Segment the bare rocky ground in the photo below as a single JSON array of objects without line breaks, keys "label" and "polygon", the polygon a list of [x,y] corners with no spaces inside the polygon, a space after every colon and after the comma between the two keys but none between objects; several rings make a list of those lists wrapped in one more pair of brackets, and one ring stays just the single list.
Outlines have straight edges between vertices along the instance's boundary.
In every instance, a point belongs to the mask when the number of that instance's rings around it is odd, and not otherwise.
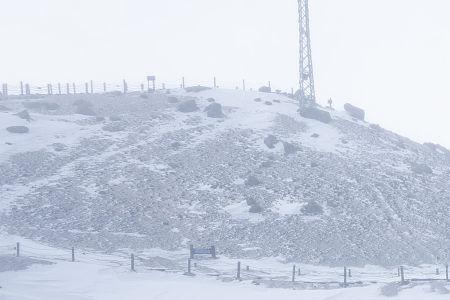
[{"label": "bare rocky ground", "polygon": [[[151,95],[129,94],[54,96],[31,100],[17,99],[2,101],[5,116],[21,112],[26,109],[31,118],[26,124],[31,133],[23,133],[24,139],[34,131],[43,117],[53,117],[61,122],[73,122],[87,133],[75,141],[49,144],[32,151],[18,151],[0,163],[0,191],[4,202],[0,223],[7,232],[58,246],[99,249],[109,251],[125,248],[160,248],[170,250],[184,248],[191,242],[197,245],[215,245],[221,253],[236,257],[262,257],[279,255],[313,264],[346,265],[378,264],[383,265],[433,263],[436,256],[444,257],[450,253],[450,238],[449,197],[450,151],[432,144],[421,145],[381,128],[333,111],[331,124],[323,124],[300,117],[292,100],[280,95],[237,91],[227,92],[214,90],[189,93],[181,91]],[[210,119],[207,108],[212,97],[224,110]],[[0,149],[12,146],[7,135]],[[11,123],[0,130],[19,124]],[[77,120],[68,119],[77,113]]]}]

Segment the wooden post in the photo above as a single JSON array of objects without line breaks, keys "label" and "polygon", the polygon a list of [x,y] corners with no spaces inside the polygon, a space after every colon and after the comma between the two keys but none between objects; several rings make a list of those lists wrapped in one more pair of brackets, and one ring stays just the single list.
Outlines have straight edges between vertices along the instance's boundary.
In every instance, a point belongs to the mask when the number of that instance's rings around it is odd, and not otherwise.
[{"label": "wooden post", "polygon": [[191,269],[191,260],[192,259],[188,258],[188,270],[187,274],[191,275],[192,274]]},{"label": "wooden post", "polygon": [[20,255],[20,244],[18,241],[16,244],[16,257],[19,257]]},{"label": "wooden post", "polygon": [[296,271],[296,267],[294,264],[292,272],[292,282],[295,282]]},{"label": "wooden post", "polygon": [[85,93],[88,94],[89,94],[89,87],[87,81],[85,84]]},{"label": "wooden post", "polygon": [[4,85],[4,90],[3,94],[5,98],[8,98],[8,85],[6,82]]},{"label": "wooden post", "polygon": [[295,89],[291,88],[291,94],[293,98],[294,96],[294,90]]},{"label": "wooden post", "polygon": [[31,94],[30,85],[29,84],[25,84],[25,91],[26,95],[30,95]]},{"label": "wooden post", "polygon": [[250,271],[250,267],[248,266],[246,266],[246,271]]},{"label": "wooden post", "polygon": [[241,280],[241,263],[240,260],[237,264],[237,274],[236,278],[237,280]]},{"label": "wooden post", "polygon": [[68,82],[66,85],[66,94],[69,95],[70,93],[70,86]]},{"label": "wooden post", "polygon": [[347,267],[344,267],[344,287],[347,287]]},{"label": "wooden post", "polygon": [[58,83],[58,94],[61,95],[62,94],[61,85],[62,84]]},{"label": "wooden post", "polygon": [[269,89],[271,89],[271,82],[269,80],[268,85]]},{"label": "wooden post", "polygon": [[50,94],[53,95],[53,86],[50,82],[49,86],[50,88]]},{"label": "wooden post", "polygon": [[217,258],[216,255],[216,250],[215,246],[211,246],[211,252],[212,258],[216,259]]},{"label": "wooden post", "polygon": [[135,259],[134,254],[131,254],[131,271],[133,271],[134,273],[135,269]]},{"label": "wooden post", "polygon": [[50,86],[50,84],[47,84],[47,94],[50,95],[51,95]]},{"label": "wooden post", "polygon": [[75,251],[74,247],[72,247],[71,252],[72,256],[71,254],[71,261],[74,262],[75,262]]},{"label": "wooden post", "polygon": [[103,91],[106,92],[107,91],[106,84],[104,81],[103,86]]},{"label": "wooden post", "polygon": [[21,96],[22,95],[23,97],[24,93],[24,85],[22,80],[20,83]]},{"label": "wooden post", "polygon": [[182,77],[182,87],[184,90],[185,86],[185,77]]},{"label": "wooden post", "polygon": [[351,269],[348,269],[348,277],[351,278],[352,276],[352,274]]},{"label": "wooden post", "polygon": [[242,80],[242,86],[244,92],[246,89],[245,80]]},{"label": "wooden post", "polygon": [[404,268],[402,265],[400,268],[401,282],[403,285],[405,282],[404,272]]},{"label": "wooden post", "polygon": [[450,265],[446,264],[446,280],[449,281],[449,266]]},{"label": "wooden post", "polygon": [[141,92],[144,92],[144,84],[142,83],[140,84]]},{"label": "wooden post", "polygon": [[194,259],[194,246],[192,244],[189,246],[190,252],[190,259]]},{"label": "wooden post", "polygon": [[128,91],[128,86],[126,81],[124,79],[123,82],[123,92],[125,95]]},{"label": "wooden post", "polygon": [[90,80],[90,93],[93,94],[94,92],[93,84],[93,80]]},{"label": "wooden post", "polygon": [[75,83],[72,83],[73,90],[73,94],[76,94],[76,87]]},{"label": "wooden post", "polygon": [[216,79],[216,77],[214,77],[214,88],[217,88]]},{"label": "wooden post", "polygon": [[400,271],[400,267],[398,267],[397,272],[397,277],[400,277],[401,276]]},{"label": "wooden post", "polygon": [[436,275],[440,275],[440,271],[439,268],[436,268]]},{"label": "wooden post", "polygon": [[298,267],[298,276],[301,276],[301,269],[302,268]]}]

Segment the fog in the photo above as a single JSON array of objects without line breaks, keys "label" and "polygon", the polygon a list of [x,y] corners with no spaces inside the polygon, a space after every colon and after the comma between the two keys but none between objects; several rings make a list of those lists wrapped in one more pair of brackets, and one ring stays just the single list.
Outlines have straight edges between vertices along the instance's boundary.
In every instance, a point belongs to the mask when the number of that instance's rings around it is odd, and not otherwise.
[{"label": "fog", "polygon": [[[239,0],[218,1],[214,0],[131,0],[124,1],[112,0],[1,0],[0,34],[2,42],[0,53],[0,81],[13,84],[21,80],[36,83],[96,80],[101,81],[118,81],[124,78],[131,81],[141,81],[148,74],[158,75],[159,82],[178,84],[182,76],[186,77],[187,84],[210,83],[215,75],[220,86],[234,88],[245,78],[249,86],[258,87],[270,80],[276,88],[287,90],[297,86],[298,52],[297,1]],[[450,10],[450,3],[445,0],[433,0],[425,2],[417,0],[375,1],[341,0],[312,0],[310,4],[314,63],[318,101],[323,104],[331,97],[339,109],[347,101],[367,109],[368,120],[421,142],[431,141],[450,146],[450,137],[446,131],[450,124],[446,117],[449,110],[448,71],[450,67],[450,20],[447,15]]]}]

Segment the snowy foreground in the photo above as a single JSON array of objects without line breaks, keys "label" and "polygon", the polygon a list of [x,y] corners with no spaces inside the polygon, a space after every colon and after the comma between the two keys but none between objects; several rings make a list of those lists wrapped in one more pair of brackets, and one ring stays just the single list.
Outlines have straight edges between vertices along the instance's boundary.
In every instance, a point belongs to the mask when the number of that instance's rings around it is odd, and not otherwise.
[{"label": "snowy foreground", "polygon": [[[432,281],[443,277],[434,275],[434,266],[425,266],[414,268],[406,268],[410,277],[424,280],[415,282],[409,281],[404,285],[400,285],[394,270],[371,266],[352,270],[353,275],[349,280],[349,287],[344,289],[339,281],[344,277],[339,274],[339,269],[335,268],[300,265],[301,273],[292,284],[289,272],[291,265],[285,264],[281,258],[242,261],[243,268],[241,281],[235,280],[235,267],[237,261],[222,257],[215,260],[205,258],[193,261],[192,276],[185,275],[185,270],[177,269],[177,265],[187,258],[187,251],[170,252],[154,249],[136,255],[136,271],[132,272],[127,254],[123,252],[108,255],[84,251],[76,254],[76,262],[70,262],[70,250],[52,248],[29,241],[21,240],[21,258],[15,258],[11,254],[0,256],[1,265],[0,270],[0,300],[26,300],[30,299],[65,300],[160,299],[194,299],[198,300],[209,299],[288,299],[409,299],[448,299],[450,284],[443,281]],[[6,245],[0,244],[1,254],[14,249]],[[168,265],[172,264],[173,268],[154,268],[158,263]],[[12,238],[3,237],[3,241],[10,242]],[[33,259],[33,263],[26,264]]]}]

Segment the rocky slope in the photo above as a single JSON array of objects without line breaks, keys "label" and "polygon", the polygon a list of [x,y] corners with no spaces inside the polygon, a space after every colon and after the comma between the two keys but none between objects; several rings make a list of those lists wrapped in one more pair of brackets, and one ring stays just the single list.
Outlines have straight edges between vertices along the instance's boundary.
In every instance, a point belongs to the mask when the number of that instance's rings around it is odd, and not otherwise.
[{"label": "rocky slope", "polygon": [[[58,245],[111,250],[122,248],[155,248],[174,249],[186,247],[191,242],[197,245],[216,245],[220,253],[241,257],[283,256],[317,264],[387,264],[434,262],[436,256],[443,257],[450,253],[450,217],[449,208],[450,151],[433,144],[421,145],[379,127],[351,117],[348,113],[329,110],[333,119],[330,125],[302,118],[297,112],[296,102],[282,95],[247,91],[190,89],[142,95],[138,94],[76,95],[3,100],[0,112],[0,223],[5,231]],[[23,128],[18,132],[11,132],[10,127]]]}]

